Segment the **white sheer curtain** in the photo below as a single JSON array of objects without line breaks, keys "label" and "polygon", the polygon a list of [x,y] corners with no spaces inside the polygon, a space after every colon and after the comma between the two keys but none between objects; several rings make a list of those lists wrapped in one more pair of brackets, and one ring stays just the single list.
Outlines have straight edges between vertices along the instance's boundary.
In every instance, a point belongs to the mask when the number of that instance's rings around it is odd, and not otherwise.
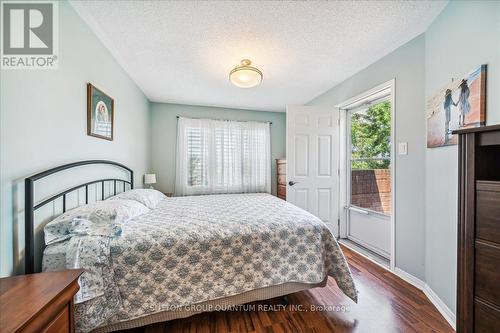
[{"label": "white sheer curtain", "polygon": [[176,176],[175,195],[183,195],[225,193],[270,192],[271,186],[270,123],[215,120],[211,119],[196,119],[180,117],[178,121]]}]

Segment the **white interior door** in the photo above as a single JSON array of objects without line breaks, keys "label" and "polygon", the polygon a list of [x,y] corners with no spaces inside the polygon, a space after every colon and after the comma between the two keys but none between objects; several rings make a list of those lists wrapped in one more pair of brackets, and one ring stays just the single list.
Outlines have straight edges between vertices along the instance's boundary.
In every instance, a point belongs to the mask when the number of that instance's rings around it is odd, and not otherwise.
[{"label": "white interior door", "polygon": [[337,124],[338,114],[333,108],[304,106],[287,106],[287,142],[286,146],[287,162],[287,201],[310,212],[318,217],[327,224],[334,235],[338,236],[338,141]]}]

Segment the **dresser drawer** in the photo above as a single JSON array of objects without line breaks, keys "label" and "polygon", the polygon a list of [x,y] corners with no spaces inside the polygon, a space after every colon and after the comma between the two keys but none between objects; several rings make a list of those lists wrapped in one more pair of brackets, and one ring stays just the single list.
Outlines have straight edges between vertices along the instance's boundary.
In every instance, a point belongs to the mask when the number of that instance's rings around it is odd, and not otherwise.
[{"label": "dresser drawer", "polygon": [[52,322],[48,324],[42,332],[43,333],[67,333],[71,332],[70,327],[70,320],[69,305],[68,305],[58,314]]},{"label": "dresser drawer", "polygon": [[495,305],[500,306],[500,287],[499,283],[500,279],[500,269],[498,269],[498,264],[500,261],[500,246],[496,246],[493,244],[487,244],[476,240],[475,255],[475,276],[474,280],[475,288],[475,295]]},{"label": "dresser drawer", "polygon": [[286,164],[284,163],[280,163],[278,164],[277,165],[277,174],[280,175],[286,175]]},{"label": "dresser drawer", "polygon": [[[476,221],[476,237],[485,240],[497,243],[500,247],[500,185],[493,186],[491,181],[489,187],[485,184],[480,184],[478,181],[477,193],[476,198],[477,198]],[[498,192],[493,190],[498,189]],[[496,183],[500,184],[500,182]],[[482,190],[487,189],[489,190]]]},{"label": "dresser drawer", "polygon": [[474,312],[475,318],[474,333],[485,333],[500,332],[500,308],[496,308],[483,302],[479,301],[476,299],[474,303]]},{"label": "dresser drawer", "polygon": [[286,175],[278,175],[277,177],[277,181],[278,185],[285,185],[286,187]]},{"label": "dresser drawer", "polygon": [[282,185],[278,185],[277,191],[278,197],[285,198],[286,198],[286,186]]}]

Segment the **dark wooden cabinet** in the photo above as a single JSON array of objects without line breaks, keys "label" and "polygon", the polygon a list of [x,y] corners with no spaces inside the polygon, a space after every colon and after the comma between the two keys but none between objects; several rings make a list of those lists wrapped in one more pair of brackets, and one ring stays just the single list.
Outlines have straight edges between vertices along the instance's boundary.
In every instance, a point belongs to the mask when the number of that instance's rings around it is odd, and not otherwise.
[{"label": "dark wooden cabinet", "polygon": [[0,333],[25,332],[64,333],[74,332],[73,299],[79,289],[78,278],[84,271],[80,269],[55,272],[51,272],[23,275],[0,279]]},{"label": "dark wooden cabinet", "polygon": [[277,196],[282,199],[286,201],[286,159],[278,159],[276,160],[277,182]]},{"label": "dark wooden cabinet", "polygon": [[500,332],[500,125],[483,127],[460,130],[453,133],[459,134],[459,192],[457,274],[457,333],[483,333]]}]

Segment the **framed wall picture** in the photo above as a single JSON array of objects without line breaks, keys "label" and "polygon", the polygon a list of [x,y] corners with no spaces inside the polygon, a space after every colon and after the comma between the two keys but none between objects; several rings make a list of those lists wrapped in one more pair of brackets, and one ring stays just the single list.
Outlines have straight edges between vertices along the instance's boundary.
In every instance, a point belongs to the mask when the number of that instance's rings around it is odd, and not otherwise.
[{"label": "framed wall picture", "polygon": [[109,96],[88,82],[87,87],[87,135],[112,141],[113,139],[114,117],[114,100]]},{"label": "framed wall picture", "polygon": [[439,91],[427,101],[427,147],[431,148],[452,145],[456,145],[458,142],[457,135],[453,135],[452,131],[464,128],[477,127],[485,125],[486,111],[486,75],[487,65],[482,65],[453,81]]}]

